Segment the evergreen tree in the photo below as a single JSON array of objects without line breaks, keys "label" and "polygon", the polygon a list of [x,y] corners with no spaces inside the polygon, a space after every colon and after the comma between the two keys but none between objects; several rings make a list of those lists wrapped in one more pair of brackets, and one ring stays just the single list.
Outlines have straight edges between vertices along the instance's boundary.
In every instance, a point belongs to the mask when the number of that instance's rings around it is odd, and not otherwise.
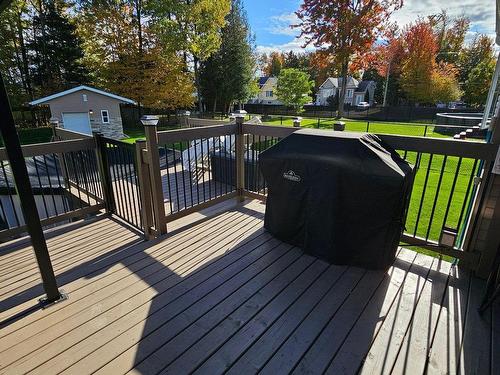
[{"label": "evergreen tree", "polygon": [[214,54],[202,65],[201,76],[202,95],[205,103],[214,109],[219,105],[226,111],[235,103],[244,103],[253,95],[255,88],[254,75],[256,67],[255,57],[253,53],[253,40],[245,11],[241,0],[232,0],[231,9],[226,18],[226,26],[222,29],[221,45],[218,51]]},{"label": "evergreen tree", "polygon": [[31,57],[32,75],[35,83],[39,88],[39,95],[46,95],[73,85],[87,82],[87,72],[82,64],[83,52],[80,40],[77,35],[75,26],[66,15],[67,5],[61,0],[41,0],[38,2],[37,13],[33,19],[33,37],[27,46],[31,51]]}]

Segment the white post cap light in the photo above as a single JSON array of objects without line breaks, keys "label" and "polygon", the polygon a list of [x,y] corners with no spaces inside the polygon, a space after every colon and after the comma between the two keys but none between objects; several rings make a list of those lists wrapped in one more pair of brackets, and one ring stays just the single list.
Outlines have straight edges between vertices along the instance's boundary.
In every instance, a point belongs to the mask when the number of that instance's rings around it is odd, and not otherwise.
[{"label": "white post cap light", "polygon": [[236,114],[246,115],[249,113],[246,110],[240,109],[233,112]]},{"label": "white post cap light", "polygon": [[296,116],[298,117],[293,117],[293,126],[296,127],[300,127],[302,119],[302,117],[300,117]]},{"label": "white post cap light", "polygon": [[145,126],[155,126],[157,125],[159,121],[159,117],[154,115],[143,115],[140,119],[141,123]]},{"label": "white post cap light", "polygon": [[51,126],[56,127],[59,125],[59,119],[56,117],[51,117],[49,120]]}]

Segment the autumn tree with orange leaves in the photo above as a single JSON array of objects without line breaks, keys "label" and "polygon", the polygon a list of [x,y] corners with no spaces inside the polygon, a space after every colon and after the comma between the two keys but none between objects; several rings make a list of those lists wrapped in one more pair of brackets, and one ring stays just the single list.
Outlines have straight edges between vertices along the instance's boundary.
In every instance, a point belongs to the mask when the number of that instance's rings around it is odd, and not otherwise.
[{"label": "autumn tree with orange leaves", "polygon": [[420,20],[406,27],[400,37],[399,43],[403,46],[403,57],[401,63],[401,74],[400,83],[408,98],[412,101],[422,103],[448,102],[459,98],[461,94],[457,81],[458,71],[454,65],[444,61],[437,62],[437,59],[439,47],[436,35],[433,30],[431,23],[423,20]]},{"label": "autumn tree with orange leaves", "polygon": [[[301,36],[305,37],[306,45],[312,45],[319,49],[324,57],[331,60],[335,64],[340,67],[341,76],[344,77],[341,88],[339,102],[344,103],[349,66],[354,57],[363,55],[370,51],[376,40],[385,31],[390,15],[402,6],[402,0],[304,0],[296,14],[301,22],[295,26],[301,28]],[[339,105],[339,116],[343,116],[343,105]]]}]

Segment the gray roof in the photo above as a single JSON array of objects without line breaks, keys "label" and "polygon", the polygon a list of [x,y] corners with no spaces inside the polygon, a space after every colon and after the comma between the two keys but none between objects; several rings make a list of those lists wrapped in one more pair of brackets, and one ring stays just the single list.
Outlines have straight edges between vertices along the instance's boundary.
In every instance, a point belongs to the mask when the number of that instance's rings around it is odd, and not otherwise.
[{"label": "gray roof", "polygon": [[260,87],[261,87],[266,83],[269,78],[270,77],[261,77],[259,78],[259,82],[258,82]]},{"label": "gray roof", "polygon": [[[341,77],[330,77],[325,80],[325,81],[321,86],[321,87],[327,83],[327,82],[331,83],[334,87],[339,88],[341,87],[343,78]],[[350,76],[349,75],[347,83],[348,87],[350,85],[355,86],[357,87],[359,83],[358,82],[356,79]]]},{"label": "gray roof", "polygon": [[67,90],[35,100],[29,103],[31,105],[36,105],[45,103],[49,101],[78,91],[85,90],[115,99],[121,102],[132,104],[137,104],[136,102],[130,99],[120,96],[101,90],[94,88],[89,86],[81,85],[68,90]]},{"label": "gray roof", "polygon": [[374,83],[374,81],[368,80],[364,80],[359,83],[358,86],[355,91],[357,93],[361,93],[366,92],[370,84]]}]

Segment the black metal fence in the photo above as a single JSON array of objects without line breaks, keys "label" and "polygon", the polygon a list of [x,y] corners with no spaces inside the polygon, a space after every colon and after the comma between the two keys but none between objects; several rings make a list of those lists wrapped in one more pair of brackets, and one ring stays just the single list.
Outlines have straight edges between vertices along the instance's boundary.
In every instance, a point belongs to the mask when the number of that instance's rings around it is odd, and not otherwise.
[{"label": "black metal fence", "polygon": [[159,144],[159,152],[163,191],[166,207],[166,214],[170,215],[211,201],[236,191],[235,135],[227,135],[193,139],[163,144]]},{"label": "black metal fence", "polygon": [[481,160],[470,158],[456,157],[433,153],[399,151],[402,157],[415,166],[415,178],[406,221],[405,240],[412,239],[422,240],[426,243],[437,243],[444,228],[448,228],[452,233],[456,233],[454,248],[461,248],[467,223],[468,215],[477,186],[479,172],[482,165]]},{"label": "black metal fence", "polygon": [[[66,222],[77,216],[83,216],[94,213],[104,207],[104,198],[99,170],[98,170],[94,144],[86,140],[59,143],[25,146],[25,161],[38,212],[44,226],[48,226],[57,223]],[[9,161],[2,149],[0,160],[0,237],[4,238],[9,236],[23,233],[25,229],[25,221],[21,210]]]},{"label": "black metal fence", "polygon": [[[345,130],[356,132],[368,132],[382,134],[392,134],[433,138],[453,137],[462,133],[462,137],[477,139],[485,139],[487,132],[478,128],[470,126],[430,124],[426,123],[415,123],[383,122],[368,120],[345,120]],[[337,120],[331,117],[317,117],[315,118],[303,118],[301,121],[301,127],[320,129],[333,130],[334,124]],[[261,119],[265,124],[274,125],[281,125],[292,126],[293,122],[293,118],[289,116],[277,115],[273,116],[269,116]],[[249,120],[253,115],[248,115]]]},{"label": "black metal fence", "polygon": [[[435,107],[397,106],[376,106],[365,109],[360,109],[355,106],[345,105],[344,110],[344,117],[351,119],[398,122],[420,122],[435,123],[437,113],[470,113],[481,112],[481,109],[474,108],[460,109],[439,108]],[[274,116],[296,116],[297,114],[294,109],[279,105],[253,104],[245,104],[245,110],[249,113]],[[331,107],[327,106],[306,105],[303,112],[298,115],[308,117],[316,117],[331,118],[335,116],[337,111]]]},{"label": "black metal fence", "polygon": [[106,169],[105,184],[109,190],[108,206],[111,212],[135,228],[141,231],[143,230],[143,225],[141,212],[142,208],[140,196],[140,190],[136,165],[136,157],[134,145],[119,141],[107,138],[101,138],[99,143],[104,161],[104,165]]}]

